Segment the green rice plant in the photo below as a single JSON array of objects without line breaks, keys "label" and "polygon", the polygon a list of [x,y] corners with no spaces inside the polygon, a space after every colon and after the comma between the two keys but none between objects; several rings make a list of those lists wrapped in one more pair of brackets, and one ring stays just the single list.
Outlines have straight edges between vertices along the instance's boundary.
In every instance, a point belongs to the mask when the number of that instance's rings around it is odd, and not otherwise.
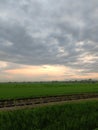
[{"label": "green rice plant", "polygon": [[98,102],[97,100],[93,100],[91,101],[84,101],[67,103],[63,104],[47,106],[37,108],[29,109],[16,110],[10,111],[1,111],[0,114],[0,130],[98,130],[95,128],[98,128]]},{"label": "green rice plant", "polygon": [[98,83],[67,83],[60,82],[56,83],[0,83],[0,99],[8,99],[25,98],[37,97],[44,96],[52,96],[59,95],[72,94],[91,93],[98,93]]}]

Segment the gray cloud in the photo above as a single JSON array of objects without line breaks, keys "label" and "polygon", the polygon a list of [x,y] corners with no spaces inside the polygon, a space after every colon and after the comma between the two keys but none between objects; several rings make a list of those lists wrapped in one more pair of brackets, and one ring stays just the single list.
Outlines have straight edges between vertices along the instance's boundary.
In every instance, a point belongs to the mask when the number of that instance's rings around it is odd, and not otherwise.
[{"label": "gray cloud", "polygon": [[[73,0],[36,0],[16,0],[18,1],[12,0],[1,0],[0,3],[0,60],[4,61],[8,61],[14,63],[34,65],[43,65],[47,64],[54,65],[58,64],[68,66],[72,68],[79,69],[83,68],[85,73],[93,72],[97,72],[98,68],[97,66],[98,62],[98,5],[98,0],[77,0],[79,1]],[[89,61],[87,62],[83,61],[83,58]],[[93,58],[85,58],[88,56]]]}]

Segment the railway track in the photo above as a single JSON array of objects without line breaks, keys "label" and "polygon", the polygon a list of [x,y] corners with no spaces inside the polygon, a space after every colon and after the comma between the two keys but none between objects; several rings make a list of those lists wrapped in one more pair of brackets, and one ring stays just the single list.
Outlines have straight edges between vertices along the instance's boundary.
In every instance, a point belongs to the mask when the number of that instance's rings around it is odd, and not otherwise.
[{"label": "railway track", "polygon": [[68,95],[54,96],[41,97],[35,98],[31,98],[21,99],[23,98],[19,99],[15,99],[5,100],[0,100],[0,109],[6,109],[4,108],[8,109],[6,108],[12,108],[12,109],[16,107],[31,106],[33,106],[37,104],[40,104],[38,105],[43,104],[54,102],[68,101],[73,100],[87,99],[94,98],[98,98],[98,94],[92,93],[93,94],[89,94],[85,93],[87,94],[74,94]]}]

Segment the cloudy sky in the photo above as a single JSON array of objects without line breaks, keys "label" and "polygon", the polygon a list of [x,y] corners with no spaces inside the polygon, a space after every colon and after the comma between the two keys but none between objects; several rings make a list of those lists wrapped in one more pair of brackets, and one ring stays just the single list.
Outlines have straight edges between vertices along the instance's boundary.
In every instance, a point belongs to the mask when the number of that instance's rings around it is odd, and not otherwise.
[{"label": "cloudy sky", "polygon": [[98,79],[98,0],[0,0],[0,81],[34,81],[61,80],[80,79],[91,78]]}]

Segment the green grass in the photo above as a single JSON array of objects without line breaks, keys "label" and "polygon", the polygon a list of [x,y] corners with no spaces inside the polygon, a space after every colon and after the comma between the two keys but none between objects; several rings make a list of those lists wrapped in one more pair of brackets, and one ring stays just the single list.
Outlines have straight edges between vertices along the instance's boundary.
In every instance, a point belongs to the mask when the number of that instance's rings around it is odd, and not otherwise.
[{"label": "green grass", "polygon": [[91,101],[83,101],[77,102],[67,103],[60,105],[54,105],[50,106],[31,109],[27,109],[10,111],[6,111],[0,112],[0,130],[97,130],[98,126],[98,100],[95,100]]},{"label": "green grass", "polygon": [[68,94],[85,93],[98,93],[98,83],[0,83],[0,99],[11,99],[20,98],[35,97],[44,96],[61,95]]}]

